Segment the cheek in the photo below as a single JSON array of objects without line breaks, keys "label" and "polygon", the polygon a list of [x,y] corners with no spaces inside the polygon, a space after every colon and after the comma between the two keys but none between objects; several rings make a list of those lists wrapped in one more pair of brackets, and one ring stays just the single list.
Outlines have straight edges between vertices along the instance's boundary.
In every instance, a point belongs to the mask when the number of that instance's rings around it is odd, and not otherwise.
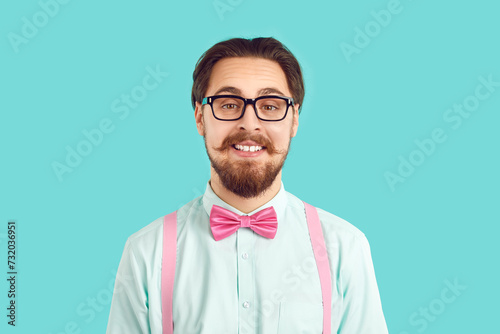
[{"label": "cheek", "polygon": [[286,123],[288,124],[283,124],[283,126],[276,127],[268,129],[268,134],[269,138],[274,144],[275,145],[280,147],[284,147],[288,146],[288,143],[290,139],[291,131],[291,124]]},{"label": "cheek", "polygon": [[229,135],[230,131],[224,124],[214,124],[212,119],[209,121],[205,120],[205,135],[207,142],[208,143],[212,145],[210,146],[219,146],[225,138]]},{"label": "cheek", "polygon": [[273,144],[275,148],[279,150],[286,149],[288,146],[289,137],[288,132],[286,133],[282,133],[271,136],[270,134],[269,138]]}]

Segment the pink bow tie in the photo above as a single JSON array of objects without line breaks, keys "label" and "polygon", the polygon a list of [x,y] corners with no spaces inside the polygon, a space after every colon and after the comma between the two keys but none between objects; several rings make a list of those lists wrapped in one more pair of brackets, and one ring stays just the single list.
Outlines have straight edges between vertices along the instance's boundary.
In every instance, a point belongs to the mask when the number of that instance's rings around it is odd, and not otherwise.
[{"label": "pink bow tie", "polygon": [[258,234],[268,238],[273,239],[277,231],[277,214],[272,206],[262,210],[250,216],[241,216],[231,211],[213,204],[210,215],[210,225],[215,240],[218,241],[231,235],[241,227],[248,227]]}]

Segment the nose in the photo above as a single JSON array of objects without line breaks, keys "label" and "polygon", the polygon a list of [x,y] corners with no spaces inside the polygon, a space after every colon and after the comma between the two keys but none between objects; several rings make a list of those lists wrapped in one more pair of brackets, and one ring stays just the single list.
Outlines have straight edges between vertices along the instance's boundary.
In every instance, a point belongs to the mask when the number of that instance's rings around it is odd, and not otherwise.
[{"label": "nose", "polygon": [[259,120],[257,116],[253,105],[249,104],[247,104],[243,117],[238,120],[237,119],[238,125],[238,127],[243,130],[244,129],[248,131],[259,130],[260,130],[261,126],[261,120]]}]

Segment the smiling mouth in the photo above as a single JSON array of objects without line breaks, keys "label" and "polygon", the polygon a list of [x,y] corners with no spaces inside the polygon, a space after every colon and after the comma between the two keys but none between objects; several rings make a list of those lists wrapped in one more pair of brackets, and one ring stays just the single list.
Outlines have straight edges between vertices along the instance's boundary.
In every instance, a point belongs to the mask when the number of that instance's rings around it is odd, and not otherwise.
[{"label": "smiling mouth", "polygon": [[266,148],[265,146],[257,146],[241,145],[233,144],[232,147],[239,151],[250,152],[256,152],[262,150]]}]

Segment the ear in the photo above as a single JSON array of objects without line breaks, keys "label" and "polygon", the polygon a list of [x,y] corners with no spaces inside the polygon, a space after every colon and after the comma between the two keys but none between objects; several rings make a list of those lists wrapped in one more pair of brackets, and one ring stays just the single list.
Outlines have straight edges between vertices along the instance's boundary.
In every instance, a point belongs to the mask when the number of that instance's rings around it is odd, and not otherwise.
[{"label": "ear", "polygon": [[194,115],[198,132],[201,136],[204,136],[204,128],[203,117],[202,106],[200,102],[195,102],[195,108]]},{"label": "ear", "polygon": [[295,137],[298,129],[299,121],[299,113],[298,111],[300,106],[299,104],[295,104],[295,108],[293,110],[293,121],[292,126],[291,137]]}]

